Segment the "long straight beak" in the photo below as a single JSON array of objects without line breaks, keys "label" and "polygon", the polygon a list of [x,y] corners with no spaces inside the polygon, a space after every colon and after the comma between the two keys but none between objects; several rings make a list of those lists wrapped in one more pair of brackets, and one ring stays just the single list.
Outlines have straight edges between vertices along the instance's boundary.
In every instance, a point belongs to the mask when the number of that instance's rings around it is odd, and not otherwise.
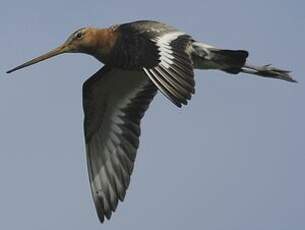
[{"label": "long straight beak", "polygon": [[69,51],[68,45],[64,44],[60,46],[43,55],[42,55],[31,60],[8,71],[5,73],[10,73],[23,68],[34,64],[50,58],[67,52]]}]

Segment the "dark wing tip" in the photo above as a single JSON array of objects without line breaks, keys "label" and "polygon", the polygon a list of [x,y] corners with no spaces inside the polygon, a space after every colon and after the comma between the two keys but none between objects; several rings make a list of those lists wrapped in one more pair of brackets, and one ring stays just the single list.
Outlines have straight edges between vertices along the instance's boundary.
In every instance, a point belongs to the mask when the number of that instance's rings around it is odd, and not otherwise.
[{"label": "dark wing tip", "polygon": [[[101,212],[99,211],[97,212],[100,223],[104,223],[105,219],[104,214]],[[109,219],[108,218],[108,220],[109,220]]]},{"label": "dark wing tip", "polygon": [[[107,211],[109,212],[105,212],[105,217],[106,215],[107,220],[111,220],[110,219],[112,215],[112,211]],[[114,212],[114,211],[113,210],[113,212]]]},{"label": "dark wing tip", "polygon": [[[105,217],[108,220],[110,220],[112,215],[112,212],[115,212],[115,210],[112,210],[110,206],[106,208],[103,202],[103,197],[99,197],[98,194],[95,198],[94,196],[96,211],[96,212],[100,222],[103,223],[105,222]],[[108,201],[106,202],[110,202],[112,201]]]}]

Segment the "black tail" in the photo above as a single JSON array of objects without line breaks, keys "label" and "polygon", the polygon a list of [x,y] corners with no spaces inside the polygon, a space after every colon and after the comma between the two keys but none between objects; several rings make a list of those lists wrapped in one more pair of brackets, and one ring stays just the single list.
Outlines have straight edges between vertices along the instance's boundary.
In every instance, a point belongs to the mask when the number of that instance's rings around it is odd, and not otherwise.
[{"label": "black tail", "polygon": [[291,82],[298,82],[289,75],[290,71],[277,68],[273,67],[271,65],[255,66],[245,62],[248,56],[248,52],[243,50],[230,50],[212,49],[211,51],[214,55],[212,60],[218,63],[223,67],[221,69],[226,72],[233,74],[237,74],[241,72],[257,75],[263,77],[279,79],[284,80]]},{"label": "black tail", "polygon": [[233,50],[215,49],[211,49],[213,50],[209,50],[214,54],[213,57],[213,61],[214,61],[222,66],[222,70],[229,73],[233,74],[237,74],[242,71],[242,67],[245,65],[247,57],[248,57],[248,52],[243,50]]},{"label": "black tail", "polygon": [[241,72],[256,75],[263,77],[279,79],[284,80],[291,82],[297,82],[290,75],[290,71],[277,68],[270,66],[272,65],[256,66],[245,62],[248,56],[248,52],[244,50],[234,50],[218,49],[212,46],[202,43],[198,42],[194,42],[192,48],[193,48],[192,57],[194,68],[199,69],[217,69],[233,74],[237,74]]}]

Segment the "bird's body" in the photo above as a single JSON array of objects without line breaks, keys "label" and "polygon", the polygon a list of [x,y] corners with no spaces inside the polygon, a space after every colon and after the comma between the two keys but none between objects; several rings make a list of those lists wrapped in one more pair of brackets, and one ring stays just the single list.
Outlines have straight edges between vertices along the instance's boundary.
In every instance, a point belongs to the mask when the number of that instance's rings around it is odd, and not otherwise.
[{"label": "bird's body", "polygon": [[83,28],[73,33],[63,45],[50,52],[13,69],[7,72],[11,72],[62,53],[73,52],[85,53],[93,56],[105,65],[83,84],[83,104],[85,117],[84,124],[88,169],[92,192],[99,218],[103,222],[105,217],[110,218],[113,211],[115,211],[119,200],[123,200],[129,184],[139,142],[140,130],[140,121],[153,98],[158,90],[179,107],[186,105],[195,91],[194,68],[201,69],[218,69],[233,74],[242,72],[294,82],[287,71],[267,66],[258,67],[245,63],[249,52],[241,50],[230,50],[220,49],[194,40],[191,36],[163,23],[152,21],[138,21],[109,27],[105,29]]}]

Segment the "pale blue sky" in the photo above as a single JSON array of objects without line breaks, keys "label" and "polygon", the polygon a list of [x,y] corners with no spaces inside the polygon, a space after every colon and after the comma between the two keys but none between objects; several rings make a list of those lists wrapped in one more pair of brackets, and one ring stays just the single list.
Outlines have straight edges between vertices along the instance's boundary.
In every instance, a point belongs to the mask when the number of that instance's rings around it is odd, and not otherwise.
[{"label": "pale blue sky", "polygon": [[[57,229],[147,229],[262,230],[305,230],[305,114],[304,59],[305,23],[305,2],[297,0],[285,1],[242,0],[220,1],[214,0],[162,1],[116,1],[74,1],[2,0],[0,11],[1,33],[0,98],[1,113],[0,120],[0,229],[52,230]],[[250,77],[244,74],[236,76],[214,71],[196,71],[196,94],[188,106],[181,110],[176,108],[161,95],[157,96],[143,120],[141,142],[131,183],[125,201],[121,203],[110,221],[103,225],[98,222],[89,188],[85,158],[82,124],[81,89],[82,83],[102,65],[89,56],[75,54],[61,56],[9,75],[5,71],[56,46],[77,28],[89,25],[103,27],[137,19],[151,19],[163,21],[191,34],[194,38],[223,48],[246,49],[250,52],[250,61],[259,64],[271,64],[293,70],[293,75],[300,83],[296,84],[280,81]]]}]

